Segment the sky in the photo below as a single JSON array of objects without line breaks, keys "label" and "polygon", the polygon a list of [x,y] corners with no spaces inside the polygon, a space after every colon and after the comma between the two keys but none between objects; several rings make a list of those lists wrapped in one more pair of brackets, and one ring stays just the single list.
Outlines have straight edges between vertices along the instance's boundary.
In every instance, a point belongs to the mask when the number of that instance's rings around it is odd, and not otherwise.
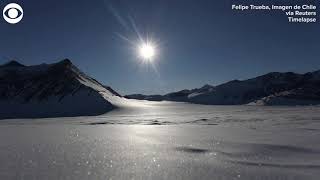
[{"label": "sky", "polygon": [[[68,58],[84,72],[106,85],[110,86],[122,94],[140,93],[145,94],[162,94],[183,89],[200,87],[206,84],[217,85],[235,79],[241,80],[276,71],[283,72],[291,71],[302,73],[320,69],[320,53],[319,49],[320,37],[320,26],[319,22],[312,24],[301,24],[289,23],[283,12],[252,12],[242,13],[231,10],[231,4],[248,4],[252,2],[264,4],[281,3],[295,3],[291,0],[262,0],[256,1],[240,0],[107,0],[22,0],[14,1],[24,8],[24,17],[18,24],[10,25],[0,18],[0,64],[5,63],[10,59],[14,59],[26,65],[32,65],[44,63],[52,63]],[[141,63],[136,48],[139,44],[139,34],[143,39],[150,38],[157,46],[157,54],[152,64]],[[13,1],[1,0],[0,4],[1,10],[8,3]]]}]

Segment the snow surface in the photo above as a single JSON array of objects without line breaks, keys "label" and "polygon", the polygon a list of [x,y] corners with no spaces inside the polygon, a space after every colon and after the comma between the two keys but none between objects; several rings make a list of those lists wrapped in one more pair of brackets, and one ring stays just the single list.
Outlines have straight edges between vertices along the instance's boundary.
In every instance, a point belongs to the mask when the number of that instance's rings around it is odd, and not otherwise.
[{"label": "snow surface", "polygon": [[319,179],[320,173],[320,106],[296,107],[247,106],[211,106],[166,102],[154,102],[129,100],[125,103],[114,96],[113,101],[119,100],[119,108],[104,115],[91,117],[9,120],[0,120],[0,179],[47,180],[65,179],[71,180],[100,179],[240,179],[246,180],[255,179]]}]

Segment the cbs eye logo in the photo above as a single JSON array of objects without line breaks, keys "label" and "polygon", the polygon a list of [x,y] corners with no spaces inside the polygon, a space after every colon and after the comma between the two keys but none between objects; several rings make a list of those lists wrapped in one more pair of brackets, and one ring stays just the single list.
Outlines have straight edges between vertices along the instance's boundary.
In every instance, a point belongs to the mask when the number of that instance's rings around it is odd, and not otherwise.
[{"label": "cbs eye logo", "polygon": [[7,5],[6,5],[4,9],[3,10],[3,17],[7,22],[11,24],[15,24],[21,21],[23,17],[23,10],[21,6],[15,3],[11,3]]}]

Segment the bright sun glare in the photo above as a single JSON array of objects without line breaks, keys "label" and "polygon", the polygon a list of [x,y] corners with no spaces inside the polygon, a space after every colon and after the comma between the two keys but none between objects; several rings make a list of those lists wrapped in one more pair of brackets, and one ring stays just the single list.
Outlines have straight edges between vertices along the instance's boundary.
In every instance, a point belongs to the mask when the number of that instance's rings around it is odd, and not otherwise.
[{"label": "bright sun glare", "polygon": [[145,60],[152,61],[154,56],[155,56],[155,50],[154,46],[148,43],[145,43],[141,45],[139,49],[139,53],[141,57]]}]

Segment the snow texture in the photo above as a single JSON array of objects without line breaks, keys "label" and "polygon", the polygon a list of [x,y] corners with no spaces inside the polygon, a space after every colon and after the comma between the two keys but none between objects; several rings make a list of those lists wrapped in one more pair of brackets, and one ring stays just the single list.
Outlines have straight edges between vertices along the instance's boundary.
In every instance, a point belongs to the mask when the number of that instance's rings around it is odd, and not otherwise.
[{"label": "snow texture", "polygon": [[315,180],[320,176],[320,148],[319,144],[320,128],[320,107],[315,106],[293,107],[263,106],[213,106],[166,102],[131,101],[137,106],[129,106],[116,109],[104,115],[92,117],[78,117],[41,119],[5,120],[0,121],[0,139],[1,143],[0,154],[0,179],[14,180],[19,179],[29,180],[38,179],[57,180],[114,179],[226,179],[261,180],[259,179],[282,180],[302,179]]}]

